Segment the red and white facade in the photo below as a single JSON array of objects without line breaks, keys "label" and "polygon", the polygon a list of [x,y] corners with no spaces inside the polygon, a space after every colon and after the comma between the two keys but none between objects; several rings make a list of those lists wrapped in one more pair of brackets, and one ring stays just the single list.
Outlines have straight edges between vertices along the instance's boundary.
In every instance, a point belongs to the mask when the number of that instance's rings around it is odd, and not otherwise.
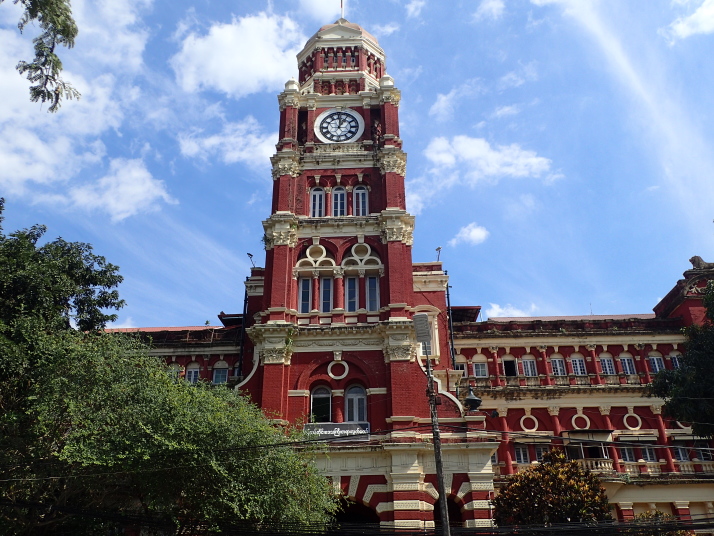
[{"label": "red and white facade", "polygon": [[[659,401],[641,397],[656,367],[673,367],[684,346],[680,327],[704,318],[699,292],[712,273],[696,269],[656,307],[656,314],[615,317],[496,319],[476,323],[479,307],[458,307],[451,312],[454,328],[449,334],[446,298],[447,277],[440,263],[414,263],[411,256],[414,221],[405,204],[406,156],[399,133],[399,91],[386,73],[385,55],[375,38],[358,26],[342,19],[317,31],[298,56],[299,81],[290,80],[279,97],[279,138],[272,162],[274,186],[271,212],[264,222],[265,268],[254,268],[246,281],[247,315],[218,315],[225,327],[149,328],[155,351],[188,379],[234,384],[278,422],[369,425],[369,439],[334,443],[320,465],[337,489],[354,502],[353,515],[391,527],[431,527],[438,501],[427,396],[426,353],[432,360],[441,403],[439,407],[447,497],[452,522],[474,527],[491,525],[490,501],[503,478],[536,461],[545,446],[561,445],[590,468],[601,473],[619,516],[626,519],[641,510],[655,508],[681,516],[714,512],[714,461],[688,427],[666,420]],[[430,315],[433,338],[429,349],[416,343],[411,316],[422,312]],[[483,399],[483,412],[468,414],[461,403],[470,384]],[[454,338],[456,367],[452,367],[450,335]],[[582,438],[593,441],[580,447]]]}]

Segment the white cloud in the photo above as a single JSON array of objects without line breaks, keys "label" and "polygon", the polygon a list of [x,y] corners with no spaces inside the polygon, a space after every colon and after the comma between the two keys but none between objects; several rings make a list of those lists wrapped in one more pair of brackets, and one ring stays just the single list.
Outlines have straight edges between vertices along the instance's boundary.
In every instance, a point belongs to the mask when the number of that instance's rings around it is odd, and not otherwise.
[{"label": "white cloud", "polygon": [[472,245],[477,245],[484,242],[488,238],[489,234],[488,230],[474,222],[462,227],[459,231],[448,243],[450,246],[454,247],[460,243],[466,243]]},{"label": "white cloud", "polygon": [[[185,91],[192,92],[209,89],[213,89],[238,98],[257,92],[281,90],[290,73],[296,71],[295,58],[306,40],[293,20],[288,17],[264,13],[231,20],[230,24],[219,23],[212,25],[205,36],[192,32],[183,40],[181,49],[170,61],[179,84]],[[251,50],[250,54],[228,54],[224,51]]]},{"label": "white cloud", "polygon": [[519,105],[508,105],[506,106],[502,106],[497,108],[491,115],[492,118],[499,118],[507,116],[517,115],[520,111]]},{"label": "white cloud", "polygon": [[661,34],[665,36],[671,44],[679,40],[685,39],[693,35],[714,33],[714,0],[704,0],[704,2],[697,8],[695,12],[687,16],[678,18],[669,25],[668,28],[662,30]]},{"label": "white cloud", "polygon": [[516,70],[510,72],[500,78],[498,83],[498,87],[500,90],[521,86],[527,81],[532,81],[537,80],[537,70],[536,62],[529,62],[528,64],[522,65]]},{"label": "white cloud", "polygon": [[410,0],[405,7],[406,7],[407,15],[408,18],[417,17],[419,16],[422,10],[426,4],[426,0]]},{"label": "white cloud", "polygon": [[400,25],[396,23],[392,22],[384,25],[376,25],[372,28],[372,32],[375,36],[379,37],[388,36],[396,32],[400,29]]},{"label": "white cloud", "polygon": [[241,162],[254,167],[259,167],[267,165],[269,158],[275,151],[275,142],[278,138],[277,133],[263,133],[261,125],[252,117],[250,116],[240,122],[225,123],[220,133],[203,136],[200,131],[181,134],[179,138],[181,152],[183,156],[205,159],[218,156],[225,164]]},{"label": "white cloud", "polygon": [[[654,53],[650,50],[643,50],[638,42],[636,53],[628,53],[621,39],[606,22],[598,9],[601,3],[581,0],[531,0],[535,5],[556,4],[562,6],[564,14],[574,20],[594,42],[614,75],[633,99],[633,116],[637,117],[650,137],[641,141],[659,161],[664,178],[666,177],[679,204],[680,212],[689,222],[692,232],[697,233],[702,221],[709,220],[711,212],[711,201],[714,197],[714,182],[710,179],[714,163],[710,145],[687,109],[687,102],[677,100],[678,91],[670,87],[670,79],[657,79],[658,69],[652,69],[651,60],[643,60],[638,64],[638,58],[650,58]],[[706,19],[713,0],[706,0],[700,7],[701,22]]]},{"label": "white cloud", "polygon": [[481,85],[477,79],[472,79],[454,88],[447,94],[438,94],[436,100],[429,110],[429,115],[442,122],[450,120],[453,116],[457,102],[463,97],[471,96],[483,91]]},{"label": "white cloud", "polygon": [[340,16],[340,4],[335,0],[300,0],[300,8],[301,12],[306,13],[314,19],[324,22],[331,22]]},{"label": "white cloud", "polygon": [[157,210],[159,201],[175,204],[175,200],[168,194],[163,181],[154,179],[141,159],[129,159],[117,158],[111,160],[109,173],[95,183],[74,188],[68,193],[74,207],[90,210],[100,210],[108,213],[113,221],[119,221],[141,212],[149,212]]},{"label": "white cloud", "polygon": [[535,304],[531,304],[529,310],[524,310],[517,308],[510,304],[503,306],[497,305],[499,304],[489,303],[490,307],[486,311],[487,318],[508,317],[523,317],[532,316],[538,309]]},{"label": "white cloud", "polygon": [[131,315],[124,319],[120,316],[121,319],[107,325],[107,327],[111,329],[119,329],[132,328],[137,327]]},{"label": "white cloud", "polygon": [[474,15],[474,20],[477,21],[488,19],[497,20],[503,15],[505,8],[504,0],[482,0]]},{"label": "white cloud", "polygon": [[32,186],[45,185],[54,182],[68,181],[85,163],[98,160],[102,153],[103,146],[91,146],[83,153],[68,136],[56,136],[49,140],[43,139],[34,130],[8,126],[0,129],[0,186],[4,194],[25,195]]},{"label": "white cloud", "polygon": [[444,137],[433,138],[425,151],[426,157],[438,168],[455,168],[457,164],[462,165],[461,173],[467,183],[475,183],[483,179],[489,179],[495,181],[503,177],[521,178],[526,177],[540,177],[549,172],[551,168],[551,160],[537,155],[534,151],[525,150],[516,144],[492,147],[489,142],[482,138],[474,138],[462,135],[457,135],[450,140]]},{"label": "white cloud", "polygon": [[409,188],[409,184],[407,182],[406,202],[407,210],[413,215],[417,215],[421,214],[424,209],[426,205],[424,198],[420,193]]},{"label": "white cloud", "polygon": [[81,52],[84,61],[90,58],[95,69],[98,65],[110,66],[113,71],[127,71],[136,72],[143,67],[143,52],[150,32],[142,25],[141,14],[152,6],[152,0],[73,0],[72,11],[80,30],[76,43],[77,50]]},{"label": "white cloud", "polygon": [[538,204],[535,197],[531,194],[521,194],[518,198],[513,200],[506,205],[505,212],[505,216],[510,219],[517,219],[526,217],[533,213],[538,208]]}]

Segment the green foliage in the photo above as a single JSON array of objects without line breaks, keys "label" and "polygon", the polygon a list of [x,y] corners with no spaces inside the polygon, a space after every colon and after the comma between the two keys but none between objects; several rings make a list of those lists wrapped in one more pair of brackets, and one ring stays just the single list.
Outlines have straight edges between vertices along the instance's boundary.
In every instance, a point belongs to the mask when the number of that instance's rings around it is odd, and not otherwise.
[{"label": "green foliage", "polygon": [[55,112],[60,108],[62,98],[79,99],[81,94],[70,85],[61,79],[62,63],[55,51],[57,45],[72,48],[79,29],[73,19],[69,0],[14,0],[14,3],[19,3],[25,8],[17,27],[22,32],[28,24],[37,21],[42,32],[33,41],[36,55],[32,62],[20,61],[16,68],[22,74],[33,84],[30,88],[30,98],[32,102],[50,102],[49,112]]},{"label": "green foliage", "polygon": [[610,507],[604,490],[598,478],[589,471],[584,469],[575,461],[568,461],[563,452],[555,449],[544,455],[542,463],[533,466],[510,477],[494,499],[494,520],[499,525],[546,525],[571,522],[592,522],[610,519]]},{"label": "green foliage", "polygon": [[711,380],[714,376],[714,281],[709,281],[703,299],[708,314],[705,323],[700,326],[690,326],[684,330],[687,337],[686,350],[678,369],[661,371],[654,378],[649,390],[649,395],[665,399],[664,409],[667,415],[679,421],[691,423],[694,434],[704,437],[714,437],[714,384]]},{"label": "green foliage", "polygon": [[693,531],[679,530],[673,527],[677,522],[676,518],[657,510],[655,511],[648,511],[637,515],[632,522],[634,526],[625,530],[624,534],[643,536],[693,536]]},{"label": "green foliage", "polygon": [[[17,320],[31,318],[42,323],[46,330],[54,331],[67,328],[72,324],[84,332],[104,328],[106,323],[117,319],[115,314],[105,314],[104,309],[119,309],[125,304],[119,297],[116,288],[123,278],[119,275],[117,266],[107,263],[104,257],[95,255],[90,244],[67,242],[60,238],[42,245],[38,244],[47,229],[43,226],[38,225],[5,236],[0,226],[0,322],[10,327]],[[3,200],[0,198],[0,217],[3,209]]]},{"label": "green foliage", "polygon": [[303,438],[299,433],[276,427],[253,405],[235,391],[176,380],[162,362],[153,357],[138,339],[124,334],[109,333],[101,329],[112,316],[102,312],[104,307],[118,308],[123,304],[113,288],[121,280],[116,268],[92,254],[90,246],[59,240],[38,246],[44,228],[38,227],[0,237],[0,512],[0,534],[101,533],[112,527],[112,521],[76,515],[85,511],[150,517],[169,522],[179,531],[190,533],[220,528],[221,523],[276,521],[306,523],[326,521],[336,505],[330,484],[317,471],[310,452],[290,444]]}]

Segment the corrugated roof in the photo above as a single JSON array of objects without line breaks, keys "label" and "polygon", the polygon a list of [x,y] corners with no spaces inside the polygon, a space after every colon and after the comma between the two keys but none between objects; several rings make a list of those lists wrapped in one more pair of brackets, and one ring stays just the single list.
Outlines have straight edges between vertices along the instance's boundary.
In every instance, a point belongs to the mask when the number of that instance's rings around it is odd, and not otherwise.
[{"label": "corrugated roof", "polygon": [[188,326],[178,327],[174,326],[164,327],[139,327],[117,328],[109,328],[105,331],[112,332],[127,332],[131,333],[142,332],[153,332],[176,331],[191,331],[217,329],[223,329],[223,326],[207,326]]},{"label": "corrugated roof", "polygon": [[529,317],[489,317],[487,321],[496,322],[531,322],[540,320],[541,321],[551,321],[566,320],[571,321],[604,320],[617,320],[640,319],[651,319],[655,318],[655,314],[651,313],[645,314],[608,315],[594,315],[572,316],[551,316]]}]

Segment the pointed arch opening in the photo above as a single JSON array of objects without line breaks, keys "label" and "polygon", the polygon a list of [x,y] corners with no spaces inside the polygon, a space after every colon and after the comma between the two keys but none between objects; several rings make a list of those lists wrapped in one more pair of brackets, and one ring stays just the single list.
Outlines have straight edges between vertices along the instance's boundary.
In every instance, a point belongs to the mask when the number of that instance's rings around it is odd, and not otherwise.
[{"label": "pointed arch opening", "polygon": [[336,514],[335,521],[341,525],[355,525],[359,524],[360,526],[372,524],[379,524],[380,520],[378,514],[371,508],[362,503],[351,500],[344,497],[340,499],[341,508],[340,512]]}]

